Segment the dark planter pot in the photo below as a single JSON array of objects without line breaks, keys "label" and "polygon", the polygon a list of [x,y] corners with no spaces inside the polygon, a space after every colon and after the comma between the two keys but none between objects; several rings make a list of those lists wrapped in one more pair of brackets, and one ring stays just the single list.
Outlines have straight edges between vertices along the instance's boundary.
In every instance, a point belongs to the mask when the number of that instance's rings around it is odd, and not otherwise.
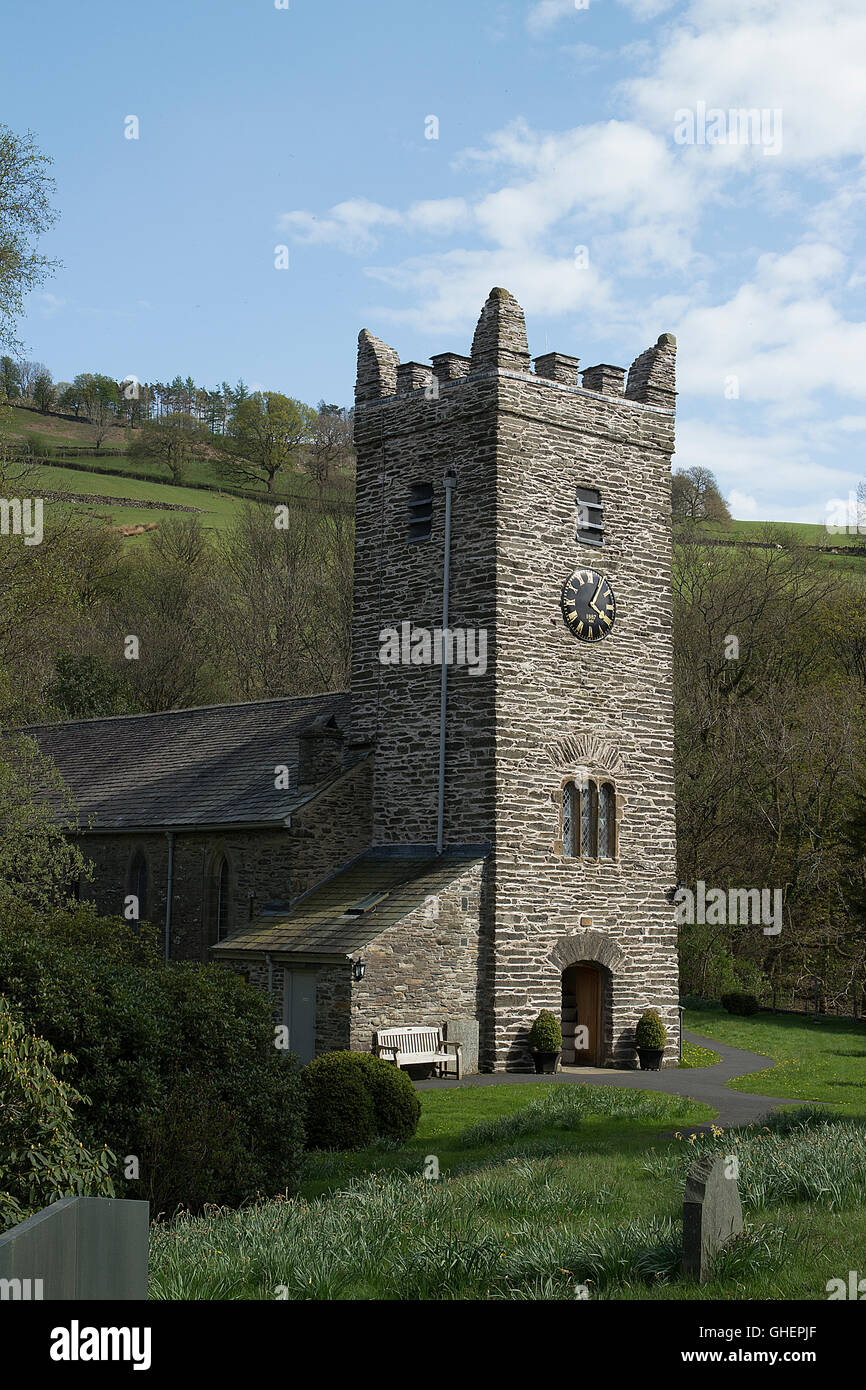
[{"label": "dark planter pot", "polygon": [[659,1049],[641,1048],[637,1049],[641,1069],[646,1070],[660,1070],[662,1059],[664,1055],[664,1048]]},{"label": "dark planter pot", "polygon": [[533,1049],[533,1057],[536,1074],[555,1074],[562,1051],[544,1052]]}]

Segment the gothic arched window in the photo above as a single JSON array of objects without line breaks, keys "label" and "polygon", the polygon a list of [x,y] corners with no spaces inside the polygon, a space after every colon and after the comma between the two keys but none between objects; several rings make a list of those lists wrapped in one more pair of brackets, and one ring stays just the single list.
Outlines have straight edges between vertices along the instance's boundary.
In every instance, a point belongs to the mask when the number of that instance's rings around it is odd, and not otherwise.
[{"label": "gothic arched window", "polygon": [[224,940],[230,931],[230,905],[231,901],[230,878],[230,865],[224,853],[214,865],[212,876],[211,897],[211,941],[215,943]]},{"label": "gothic arched window", "polygon": [[580,853],[582,858],[593,858],[597,856],[597,791],[596,784],[588,781],[581,789],[581,820]]},{"label": "gothic arched window", "polygon": [[133,855],[130,865],[128,879],[128,894],[136,897],[138,901],[138,920],[143,920],[147,918],[148,873],[146,859],[142,851],[138,850]]},{"label": "gothic arched window", "polygon": [[568,782],[563,789],[562,812],[562,842],[563,854],[567,857],[575,857],[575,829],[579,811],[579,798],[576,786],[573,782]]},{"label": "gothic arched window", "polygon": [[613,858],[615,853],[615,794],[613,786],[610,782],[605,782],[599,787],[598,816],[598,857],[606,859]]}]

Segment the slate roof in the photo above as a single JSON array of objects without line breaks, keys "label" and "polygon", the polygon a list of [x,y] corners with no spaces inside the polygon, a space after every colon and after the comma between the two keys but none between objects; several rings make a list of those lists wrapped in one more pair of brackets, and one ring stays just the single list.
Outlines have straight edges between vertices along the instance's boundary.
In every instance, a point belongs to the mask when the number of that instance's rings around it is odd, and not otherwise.
[{"label": "slate roof", "polygon": [[485,857],[486,846],[453,847],[438,859],[432,849],[395,851],[369,850],[301,897],[292,906],[275,904],[227,939],[212,948],[215,959],[250,952],[262,952],[314,957],[347,955],[356,952],[423,902],[427,896],[440,892],[468,868]]},{"label": "slate roof", "polygon": [[[346,729],[349,712],[348,692],[179,710],[165,713],[94,719],[28,727],[20,731],[35,738],[43,752],[51,756],[78,804],[81,824],[97,830],[281,824],[290,811],[311,797],[313,789],[297,792],[298,733],[316,718],[333,714],[339,727]],[[282,764],[294,769],[288,790],[275,789],[275,767]]]}]

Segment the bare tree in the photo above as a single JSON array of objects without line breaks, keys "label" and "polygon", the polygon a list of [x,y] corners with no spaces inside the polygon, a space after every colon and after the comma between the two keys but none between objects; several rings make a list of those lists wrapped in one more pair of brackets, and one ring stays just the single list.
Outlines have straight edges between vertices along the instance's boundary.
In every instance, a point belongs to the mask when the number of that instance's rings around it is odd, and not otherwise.
[{"label": "bare tree", "polygon": [[672,513],[675,518],[696,521],[702,520],[729,523],[731,519],[729,510],[722,496],[713,472],[702,466],[694,466],[687,469],[677,469],[672,478]]}]

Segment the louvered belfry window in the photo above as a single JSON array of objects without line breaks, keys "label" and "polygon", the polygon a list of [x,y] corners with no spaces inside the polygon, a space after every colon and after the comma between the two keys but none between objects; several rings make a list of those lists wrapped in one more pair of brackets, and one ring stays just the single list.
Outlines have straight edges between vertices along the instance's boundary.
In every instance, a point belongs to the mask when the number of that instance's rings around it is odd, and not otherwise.
[{"label": "louvered belfry window", "polygon": [[604,542],[603,515],[600,490],[579,486],[576,489],[577,517],[576,538],[580,543],[595,546],[602,546]]},{"label": "louvered belfry window", "polygon": [[408,512],[407,538],[411,543],[430,539],[432,528],[433,504],[433,487],[431,483],[411,484],[409,495]]}]

